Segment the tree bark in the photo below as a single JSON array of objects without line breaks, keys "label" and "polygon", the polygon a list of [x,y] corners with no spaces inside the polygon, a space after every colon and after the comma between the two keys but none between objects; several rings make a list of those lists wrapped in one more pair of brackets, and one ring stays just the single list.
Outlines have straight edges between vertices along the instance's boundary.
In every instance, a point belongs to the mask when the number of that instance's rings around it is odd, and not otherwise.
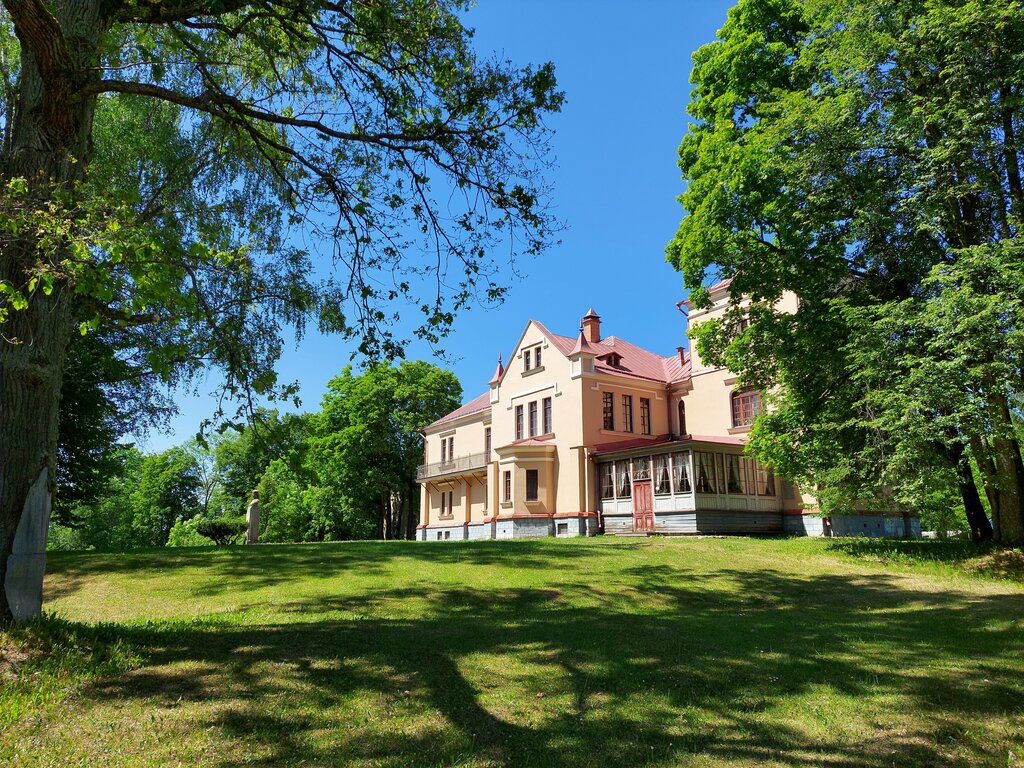
[{"label": "tree bark", "polygon": [[962,498],[973,542],[990,541],[993,537],[993,530],[982,503],[970,463],[970,459],[962,442],[956,441],[944,449],[956,475],[958,488]]},{"label": "tree bark", "polygon": [[[46,532],[56,469],[58,408],[63,364],[71,322],[71,286],[58,280],[49,296],[39,290],[28,294],[27,283],[40,263],[57,265],[65,255],[59,245],[43,253],[30,227],[0,235],[0,279],[28,296],[28,307],[16,311],[12,306],[0,327],[0,576],[0,623],[31,618],[40,608],[32,602],[41,598]],[[95,98],[80,96],[80,89],[97,77],[102,25],[96,0],[61,2],[53,13],[39,0],[2,0],[12,19],[22,48],[18,99],[8,152],[0,160],[0,190],[12,179],[23,179],[29,188],[26,198],[3,197],[1,215],[16,221],[19,211],[42,210],[58,190],[69,196],[75,183],[83,179],[89,153]]]},{"label": "tree bark", "polygon": [[993,522],[993,540],[998,544],[1013,545],[1024,543],[1024,467],[1018,442],[1014,436],[1008,403],[1005,397],[992,391],[987,398],[988,414],[992,427],[990,436],[986,439],[974,439],[972,443],[979,466],[985,476],[985,485],[992,512]]}]

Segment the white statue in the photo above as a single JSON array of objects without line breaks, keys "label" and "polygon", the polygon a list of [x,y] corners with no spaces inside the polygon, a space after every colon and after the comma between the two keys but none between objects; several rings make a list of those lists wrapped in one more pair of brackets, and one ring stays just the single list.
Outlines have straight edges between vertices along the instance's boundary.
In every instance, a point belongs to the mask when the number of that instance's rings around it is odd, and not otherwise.
[{"label": "white statue", "polygon": [[260,513],[259,490],[252,490],[252,498],[247,507],[246,516],[247,528],[245,542],[247,544],[258,544],[260,517]]}]

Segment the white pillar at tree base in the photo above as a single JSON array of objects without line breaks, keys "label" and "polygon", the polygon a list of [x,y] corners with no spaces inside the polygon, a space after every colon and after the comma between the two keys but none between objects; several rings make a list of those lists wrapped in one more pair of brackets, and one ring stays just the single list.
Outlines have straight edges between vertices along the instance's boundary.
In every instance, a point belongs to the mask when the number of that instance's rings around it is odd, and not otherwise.
[{"label": "white pillar at tree base", "polygon": [[37,617],[41,614],[43,585],[46,561],[46,550],[51,504],[48,469],[43,468],[28,494],[15,536],[12,553],[9,557],[3,588],[15,622],[21,623]]},{"label": "white pillar at tree base", "polygon": [[260,509],[259,494],[258,490],[252,490],[252,498],[247,508],[246,515],[247,526],[245,544],[254,544],[258,543],[260,519]]}]

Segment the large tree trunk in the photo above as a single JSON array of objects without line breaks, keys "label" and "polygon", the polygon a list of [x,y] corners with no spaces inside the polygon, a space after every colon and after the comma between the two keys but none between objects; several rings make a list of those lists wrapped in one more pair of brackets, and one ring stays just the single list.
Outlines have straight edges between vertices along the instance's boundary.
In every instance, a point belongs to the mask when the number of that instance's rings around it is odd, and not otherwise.
[{"label": "large tree trunk", "polygon": [[993,530],[987,516],[975,481],[968,454],[963,443],[955,439],[951,444],[945,446],[945,453],[956,475],[958,488],[962,498],[968,523],[970,528],[972,540],[976,542],[992,540],[993,536]]},{"label": "large tree trunk", "polygon": [[[56,464],[58,406],[63,363],[71,320],[71,286],[58,279],[50,296],[39,290],[28,296],[28,307],[17,311],[12,308],[0,328],[0,584],[0,623],[28,619],[40,613],[47,530]],[[0,197],[0,215],[12,221],[27,211],[43,210],[58,189],[66,201],[73,195],[73,184],[83,179],[89,152],[95,98],[81,97],[80,88],[98,76],[99,40],[102,32],[97,0],[64,1],[54,7],[54,15],[38,0],[4,0],[22,47],[20,87],[8,153],[0,161],[0,193],[5,193],[10,179],[24,179],[29,191],[26,197]],[[0,235],[0,280],[27,294],[28,281],[40,265],[57,267],[65,255],[59,243],[42,252],[30,227]]]},{"label": "large tree trunk", "polygon": [[1019,445],[1013,434],[1008,406],[1006,399],[994,394],[988,397],[989,414],[992,425],[992,435],[989,439],[977,438],[972,440],[972,447],[985,480],[985,489],[989,500],[993,518],[993,540],[998,543],[1012,545],[1024,543],[1024,468]]}]

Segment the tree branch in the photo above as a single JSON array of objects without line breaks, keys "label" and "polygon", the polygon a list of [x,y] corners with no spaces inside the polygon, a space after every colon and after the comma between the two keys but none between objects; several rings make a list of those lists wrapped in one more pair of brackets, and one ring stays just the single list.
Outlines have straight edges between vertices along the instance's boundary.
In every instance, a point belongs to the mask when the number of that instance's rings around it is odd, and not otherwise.
[{"label": "tree branch", "polygon": [[182,21],[196,17],[214,17],[235,11],[252,4],[252,0],[221,0],[213,2],[200,0],[133,0],[107,0],[104,9],[104,16],[111,21],[124,23],[165,24]]}]

